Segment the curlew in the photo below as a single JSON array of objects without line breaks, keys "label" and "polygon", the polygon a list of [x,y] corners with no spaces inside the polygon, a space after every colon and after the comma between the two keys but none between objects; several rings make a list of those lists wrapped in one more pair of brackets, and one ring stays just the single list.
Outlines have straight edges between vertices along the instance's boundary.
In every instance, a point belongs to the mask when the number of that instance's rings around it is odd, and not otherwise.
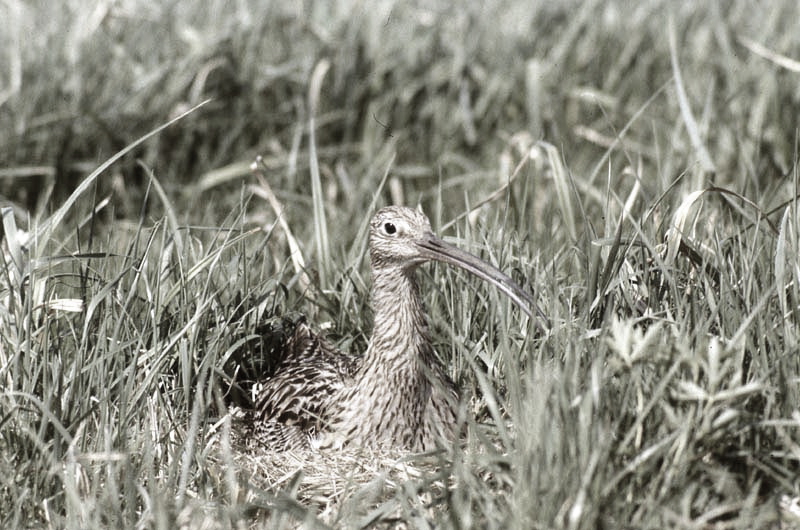
[{"label": "curlew", "polygon": [[389,446],[418,451],[432,450],[456,435],[458,395],[456,386],[435,354],[429,338],[427,319],[415,275],[416,268],[426,261],[440,261],[462,268],[494,285],[513,300],[530,316],[547,321],[530,295],[505,274],[482,260],[441,240],[432,233],[430,222],[421,211],[392,205],[377,212],[370,222],[369,245],[372,279],[371,302],[374,313],[373,333],[363,358],[344,354],[312,332],[306,322],[300,322],[286,345],[283,358],[274,376],[263,383],[256,408],[257,437],[271,450],[287,450],[312,447],[333,448],[348,444],[367,447]]}]

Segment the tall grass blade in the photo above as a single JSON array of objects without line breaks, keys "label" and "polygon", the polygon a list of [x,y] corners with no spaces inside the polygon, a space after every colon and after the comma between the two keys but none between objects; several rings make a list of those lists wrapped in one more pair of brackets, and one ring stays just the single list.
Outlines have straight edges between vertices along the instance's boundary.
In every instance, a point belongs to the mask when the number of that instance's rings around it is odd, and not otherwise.
[{"label": "tall grass blade", "polygon": [[789,310],[787,300],[787,289],[790,287],[786,280],[786,267],[787,233],[790,228],[790,223],[792,207],[786,209],[780,227],[776,244],[774,271],[776,283],[778,299],[782,315],[788,316]]},{"label": "tall grass blade", "polygon": [[713,173],[715,170],[715,166],[710,155],[703,142],[699,128],[693,114],[684,85],[681,70],[678,61],[678,53],[674,22],[673,18],[670,16],[668,20],[668,29],[670,56],[672,68],[681,115],[693,146],[699,158],[702,170],[707,173]]},{"label": "tall grass blade", "polygon": [[6,242],[12,263],[16,270],[16,279],[19,280],[23,277],[24,273],[23,248],[23,242],[21,238],[21,234],[18,230],[14,216],[13,209],[9,207],[3,207],[1,211],[3,220],[3,225]]},{"label": "tall grass blade", "polygon": [[555,146],[543,141],[536,143],[545,150],[549,164],[553,173],[553,182],[561,212],[561,217],[572,241],[577,241],[577,230],[572,197],[572,191],[571,180],[558,152]]},{"label": "tall grass blade", "polygon": [[316,148],[316,115],[322,83],[330,65],[330,61],[324,60],[318,63],[313,72],[309,88],[309,155],[315,239],[316,245],[320,285],[324,291],[329,287],[328,280],[331,276],[331,269],[330,250],[322,187]]}]

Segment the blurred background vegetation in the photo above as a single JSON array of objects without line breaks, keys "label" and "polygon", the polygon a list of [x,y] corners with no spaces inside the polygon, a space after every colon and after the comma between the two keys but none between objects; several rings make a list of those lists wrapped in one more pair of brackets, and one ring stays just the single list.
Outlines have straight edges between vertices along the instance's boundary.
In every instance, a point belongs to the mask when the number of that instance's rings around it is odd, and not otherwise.
[{"label": "blurred background vegetation", "polygon": [[[557,145],[575,180],[606,179],[598,173],[618,175],[623,167],[641,163],[642,185],[649,196],[657,196],[682,173],[703,174],[692,183],[707,182],[758,195],[775,193],[791,170],[800,100],[796,73],[776,65],[747,47],[753,41],[792,58],[799,54],[793,2],[774,2],[768,8],[747,2],[710,3],[651,1],[629,5],[623,2],[526,2],[495,0],[488,2],[276,2],[217,0],[198,5],[177,1],[153,3],[130,1],[40,3],[11,1],[3,3],[0,110],[0,156],[3,199],[38,215],[53,207],[103,160],[170,117],[209,97],[211,104],[141,147],[102,180],[102,192],[114,189],[115,217],[136,215],[146,181],[139,159],[175,191],[191,189],[212,171],[223,169],[227,190],[250,177],[246,166],[259,153],[275,168],[273,185],[301,204],[309,194],[307,142],[309,84],[314,68],[325,60],[330,66],[319,91],[316,138],[330,209],[350,211],[361,206],[362,190],[376,189],[389,152],[397,153],[393,173],[400,178],[409,203],[428,197],[441,179],[449,188],[447,195],[460,208],[464,192],[479,198],[510,173],[501,156],[522,134]],[[672,18],[682,81],[713,165],[698,169],[698,157],[686,133],[675,90],[667,27]],[[616,156],[608,157],[608,167],[596,165],[617,137]],[[630,189],[633,178],[613,184]]]}]

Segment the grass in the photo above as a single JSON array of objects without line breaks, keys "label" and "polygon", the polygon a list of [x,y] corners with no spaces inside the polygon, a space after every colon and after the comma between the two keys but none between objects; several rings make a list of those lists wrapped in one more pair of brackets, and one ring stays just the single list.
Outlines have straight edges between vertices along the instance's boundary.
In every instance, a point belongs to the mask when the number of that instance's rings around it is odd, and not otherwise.
[{"label": "grass", "polygon": [[[479,5],[347,2],[265,5],[260,2],[163,3],[149,8],[130,2],[50,5],[9,1],[0,6],[7,28],[0,36],[0,184],[4,231],[0,267],[0,520],[4,527],[96,527],[189,528],[426,526],[504,528],[790,528],[799,526],[800,424],[798,147],[797,19],[793,2],[774,2],[769,9],[742,1],[699,6],[687,1],[529,3],[496,0]],[[498,293],[456,271],[431,264],[421,274],[437,349],[463,390],[469,434],[450,452],[432,455],[347,451],[335,454],[273,455],[242,447],[232,410],[247,403],[248,383],[267,371],[287,317],[305,316],[346,351],[363,352],[370,331],[365,223],[375,208],[388,203],[421,204],[444,237],[502,267],[534,293],[554,325],[549,335],[535,338],[531,322]]]}]

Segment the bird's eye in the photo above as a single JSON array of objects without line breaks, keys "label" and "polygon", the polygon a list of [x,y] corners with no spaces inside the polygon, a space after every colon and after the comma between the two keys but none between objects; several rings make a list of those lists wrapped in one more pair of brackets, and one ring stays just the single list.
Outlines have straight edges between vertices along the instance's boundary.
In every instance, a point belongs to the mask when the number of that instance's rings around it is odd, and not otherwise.
[{"label": "bird's eye", "polygon": [[397,230],[394,224],[392,223],[388,222],[384,224],[384,229],[387,234],[391,235],[395,234]]}]

